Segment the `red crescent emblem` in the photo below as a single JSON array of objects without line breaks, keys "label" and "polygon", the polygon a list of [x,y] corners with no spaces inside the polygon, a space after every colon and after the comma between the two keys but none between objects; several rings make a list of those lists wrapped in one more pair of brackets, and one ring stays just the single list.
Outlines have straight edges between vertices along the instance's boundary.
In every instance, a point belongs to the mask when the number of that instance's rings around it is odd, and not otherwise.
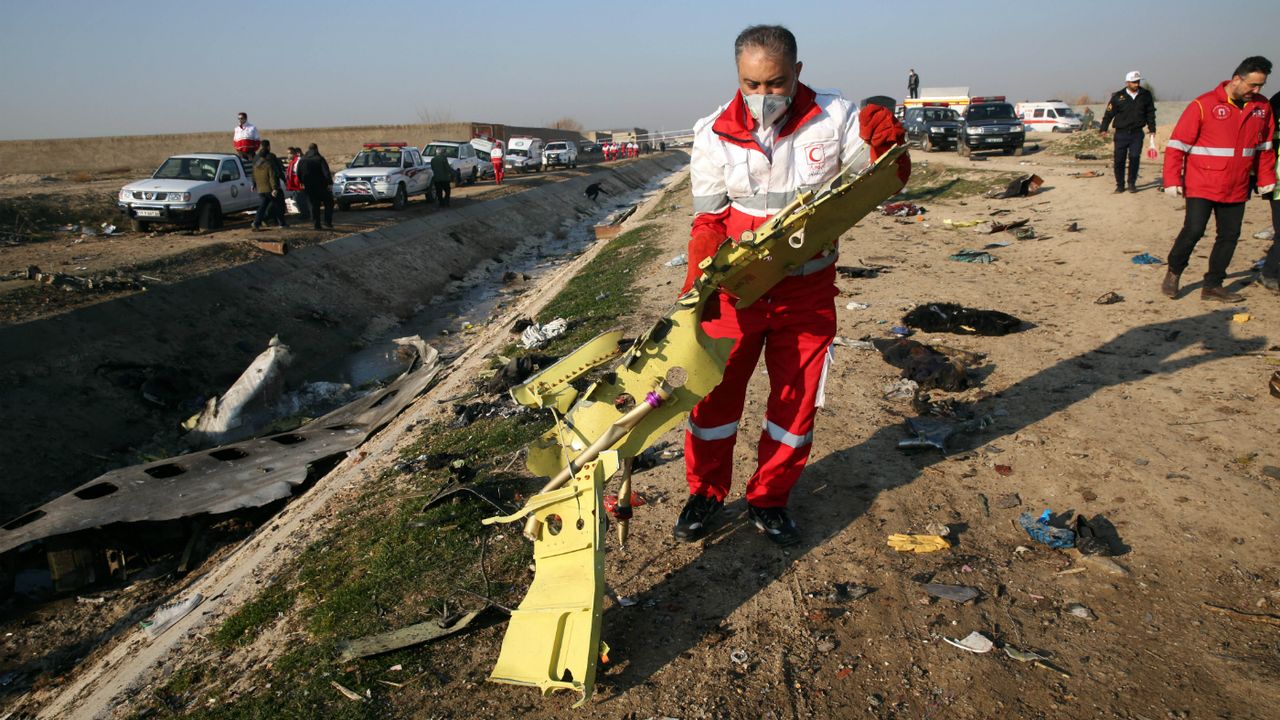
[{"label": "red crescent emblem", "polygon": [[807,152],[807,156],[810,163],[815,164],[819,164],[823,161],[824,157],[823,147],[820,145],[812,145]]}]

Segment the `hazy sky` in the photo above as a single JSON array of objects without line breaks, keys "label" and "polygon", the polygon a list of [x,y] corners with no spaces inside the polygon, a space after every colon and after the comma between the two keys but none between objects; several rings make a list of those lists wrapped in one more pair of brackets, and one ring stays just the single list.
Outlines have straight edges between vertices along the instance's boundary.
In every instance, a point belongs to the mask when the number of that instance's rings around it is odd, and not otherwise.
[{"label": "hazy sky", "polygon": [[240,109],[263,129],[295,127],[418,122],[423,117],[539,125],[567,115],[592,128],[636,126],[682,130],[729,98],[736,87],[731,47],[736,34],[749,23],[784,23],[798,36],[803,80],[815,87],[840,89],[853,100],[872,94],[904,95],[907,68],[915,67],[925,86],[968,85],[975,94],[1005,94],[1012,100],[1100,96],[1121,86],[1124,72],[1139,68],[1162,99],[1190,99],[1226,77],[1245,55],[1263,54],[1280,63],[1280,2],[1269,0],[1058,1],[958,0],[943,2],[716,1],[432,3],[396,0],[272,2],[144,2],[132,0],[0,0],[0,139],[230,130]]}]

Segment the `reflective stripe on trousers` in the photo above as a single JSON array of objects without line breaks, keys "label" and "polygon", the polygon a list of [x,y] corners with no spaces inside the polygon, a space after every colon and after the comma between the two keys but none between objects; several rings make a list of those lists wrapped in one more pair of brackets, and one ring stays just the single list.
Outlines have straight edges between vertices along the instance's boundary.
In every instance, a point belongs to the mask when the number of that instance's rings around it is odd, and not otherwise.
[{"label": "reflective stripe on trousers", "polygon": [[713,427],[705,428],[698,425],[691,421],[688,424],[689,433],[696,439],[704,441],[713,441],[726,439],[736,436],[739,424],[737,421]]},{"label": "reflective stripe on trousers", "polygon": [[812,430],[802,435],[792,433],[788,431],[781,426],[771,421],[766,416],[763,428],[766,434],[775,441],[797,449],[805,447],[813,443],[813,432]]}]

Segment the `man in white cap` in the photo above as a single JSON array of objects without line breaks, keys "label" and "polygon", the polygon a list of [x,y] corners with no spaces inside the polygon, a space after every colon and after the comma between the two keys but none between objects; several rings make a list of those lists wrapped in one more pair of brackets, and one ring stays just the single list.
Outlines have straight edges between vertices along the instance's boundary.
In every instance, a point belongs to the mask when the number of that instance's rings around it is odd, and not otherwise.
[{"label": "man in white cap", "polygon": [[[1149,90],[1141,86],[1142,77],[1139,71],[1130,71],[1125,78],[1125,87],[1111,96],[1101,122],[1100,131],[1104,136],[1114,122],[1114,169],[1117,193],[1125,192],[1126,186],[1129,192],[1137,192],[1136,183],[1143,142],[1143,127],[1153,134],[1156,132],[1154,99]],[[1125,172],[1128,159],[1127,178]]]}]

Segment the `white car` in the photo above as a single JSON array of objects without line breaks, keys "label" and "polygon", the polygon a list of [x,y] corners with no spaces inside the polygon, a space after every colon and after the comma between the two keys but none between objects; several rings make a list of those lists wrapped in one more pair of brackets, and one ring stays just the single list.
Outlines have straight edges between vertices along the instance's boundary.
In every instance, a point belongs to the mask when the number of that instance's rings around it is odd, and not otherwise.
[{"label": "white car", "polygon": [[438,140],[432,142],[423,148],[423,154],[425,162],[429,163],[439,149],[443,149],[453,172],[455,185],[474,184],[483,171],[476,149],[471,143],[459,141],[442,141]]},{"label": "white car", "polygon": [[406,207],[409,197],[421,193],[430,201],[434,199],[431,168],[423,159],[418,149],[402,142],[392,143],[366,143],[347,168],[334,175],[333,193],[340,210],[348,210],[352,204],[391,201],[396,210]]},{"label": "white car", "polygon": [[123,215],[127,217],[133,230],[141,232],[148,230],[152,224],[195,224],[206,230],[220,228],[225,215],[257,208],[259,200],[254,188],[251,174],[237,155],[220,153],[193,153],[169,157],[148,179],[128,184],[119,191],[117,205]]},{"label": "white car", "polygon": [[577,143],[569,141],[552,141],[545,145],[542,155],[544,168],[556,166],[562,166],[572,168],[577,166],[578,148]]}]

